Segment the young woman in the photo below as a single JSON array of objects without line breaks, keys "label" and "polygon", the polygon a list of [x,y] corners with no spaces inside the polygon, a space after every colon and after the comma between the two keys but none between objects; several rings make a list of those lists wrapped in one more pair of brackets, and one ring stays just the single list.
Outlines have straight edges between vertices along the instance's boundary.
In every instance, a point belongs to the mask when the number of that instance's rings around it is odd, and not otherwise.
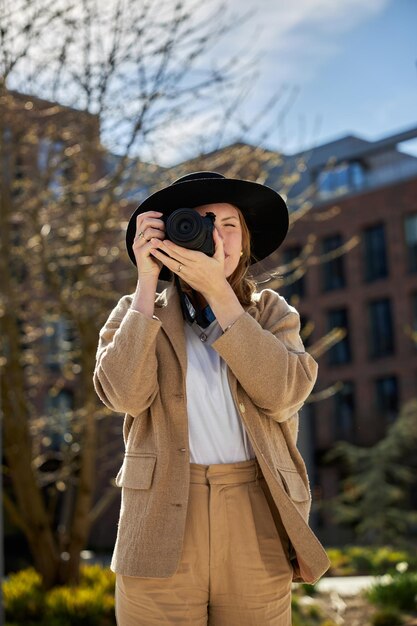
[{"label": "young woman", "polygon": [[[94,382],[99,397],[111,409],[125,414],[124,429],[125,457],[115,482],[123,488],[118,534],[111,567],[116,573],[116,618],[119,626],[188,624],[195,626],[291,626],[291,581],[315,582],[329,568],[327,554],[308,525],[311,497],[305,465],[296,445],[299,411],[314,386],[318,363],[305,351],[300,336],[299,313],[271,289],[257,293],[247,273],[252,263],[270,256],[284,240],[288,227],[288,213],[283,199],[273,190],[257,183],[227,178],[210,171],[190,174],[148,197],[136,210],[129,221],[126,238],[128,254],[139,270],[135,293],[122,297],[100,333]],[[175,244],[166,238],[166,218],[180,207],[193,208],[202,216],[214,214],[214,255]]]}]

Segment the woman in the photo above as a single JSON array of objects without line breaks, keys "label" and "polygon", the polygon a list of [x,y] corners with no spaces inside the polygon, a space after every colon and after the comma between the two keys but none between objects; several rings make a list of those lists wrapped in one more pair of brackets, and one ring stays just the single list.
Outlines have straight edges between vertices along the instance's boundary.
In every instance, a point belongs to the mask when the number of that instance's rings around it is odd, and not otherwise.
[{"label": "woman", "polygon": [[[256,183],[226,178],[210,171],[190,174],[148,197],[131,216],[126,235],[127,250],[139,273],[135,294],[122,297],[100,333],[94,382],[99,397],[112,410],[125,413],[124,429],[125,457],[115,482],[122,487],[122,503],[117,539],[111,567],[116,573],[116,615],[119,626],[177,624],[224,626],[291,626],[291,581],[315,582],[329,567],[327,555],[308,525],[311,497],[305,465],[297,449],[298,413],[316,381],[317,363],[304,349],[299,333],[299,313],[271,289],[257,294],[247,276],[251,262],[268,257],[282,242],[288,230],[288,213],[284,201],[274,190]],[[193,208],[202,216],[214,213],[214,256],[178,245],[166,239],[166,218],[179,207]],[[167,279],[176,275],[175,285],[172,281],[158,291],[158,279]]]}]

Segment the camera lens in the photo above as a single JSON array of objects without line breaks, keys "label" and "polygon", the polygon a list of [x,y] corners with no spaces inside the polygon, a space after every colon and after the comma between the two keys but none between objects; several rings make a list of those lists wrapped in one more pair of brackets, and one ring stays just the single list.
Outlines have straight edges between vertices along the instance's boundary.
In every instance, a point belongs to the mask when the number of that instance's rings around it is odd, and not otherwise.
[{"label": "camera lens", "polygon": [[192,234],[195,227],[195,223],[191,221],[191,220],[187,218],[183,218],[178,222],[177,226],[178,234],[179,232],[182,236],[189,237],[191,232]]},{"label": "camera lens", "polygon": [[176,210],[168,217],[166,225],[166,233],[168,238],[175,243],[186,248],[198,250],[204,243],[206,236],[203,219],[195,210],[186,208],[181,208]]}]

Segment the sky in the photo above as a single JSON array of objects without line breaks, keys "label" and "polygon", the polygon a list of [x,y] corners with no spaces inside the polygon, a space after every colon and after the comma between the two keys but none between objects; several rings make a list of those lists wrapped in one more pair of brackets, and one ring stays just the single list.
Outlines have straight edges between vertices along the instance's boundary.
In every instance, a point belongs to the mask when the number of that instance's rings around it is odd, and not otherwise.
[{"label": "sky", "polygon": [[[247,104],[249,115],[281,85],[296,89],[297,94],[282,122],[274,125],[265,140],[266,146],[289,154],[351,134],[373,141],[417,125],[417,0],[290,0],[231,0],[232,8],[256,9],[256,14],[245,27],[250,41],[261,41],[260,77],[255,91]],[[239,32],[239,41],[229,40],[230,50],[241,44],[243,33]],[[414,154],[416,146],[410,142],[408,147]]]},{"label": "sky", "polygon": [[[234,19],[249,11],[250,17],[224,38],[202,61],[203,69],[237,54],[258,56],[258,79],[253,85],[248,99],[243,101],[242,110],[251,130],[244,135],[234,132],[225,133],[223,145],[240,139],[288,154],[303,151],[350,134],[372,141],[417,126],[417,0],[223,0],[225,6],[225,19]],[[156,136],[156,150],[141,155],[148,160],[155,160],[162,165],[171,165],[196,154],[196,138],[203,131],[209,139],[212,134],[209,118],[210,104],[206,110],[162,128]],[[277,92],[283,95],[274,111],[259,125],[251,126],[250,121]],[[191,19],[200,20],[205,11],[209,14],[222,0],[185,0],[185,6],[199,3],[197,11],[190,10]],[[417,157],[417,139],[403,147]],[[164,5],[173,8],[179,0],[166,0]],[[140,4],[144,0],[124,0],[127,6],[135,2]],[[191,153],[187,154],[187,135],[190,140]],[[76,0],[74,7],[81,6],[81,0]]]}]

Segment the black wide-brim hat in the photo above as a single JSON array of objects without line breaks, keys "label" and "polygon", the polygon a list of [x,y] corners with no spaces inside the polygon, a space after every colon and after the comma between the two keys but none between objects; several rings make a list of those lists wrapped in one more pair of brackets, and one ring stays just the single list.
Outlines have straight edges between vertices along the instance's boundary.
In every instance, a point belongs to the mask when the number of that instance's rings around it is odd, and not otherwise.
[{"label": "black wide-brim hat", "polygon": [[[136,266],[136,261],[133,250],[133,243],[136,232],[136,219],[139,214],[148,211],[160,211],[167,217],[175,210],[179,208],[194,208],[202,205],[216,203],[228,203],[236,206],[241,210],[251,235],[251,264],[265,259],[279,248],[287,233],[289,224],[288,211],[285,201],[276,191],[269,187],[252,181],[228,178],[216,172],[202,171],[192,173],[175,180],[172,184],[152,194],[141,203],[131,216],[128,225],[126,235],[126,247],[131,260]],[[169,280],[171,273],[164,265],[160,274],[160,279]]]}]

